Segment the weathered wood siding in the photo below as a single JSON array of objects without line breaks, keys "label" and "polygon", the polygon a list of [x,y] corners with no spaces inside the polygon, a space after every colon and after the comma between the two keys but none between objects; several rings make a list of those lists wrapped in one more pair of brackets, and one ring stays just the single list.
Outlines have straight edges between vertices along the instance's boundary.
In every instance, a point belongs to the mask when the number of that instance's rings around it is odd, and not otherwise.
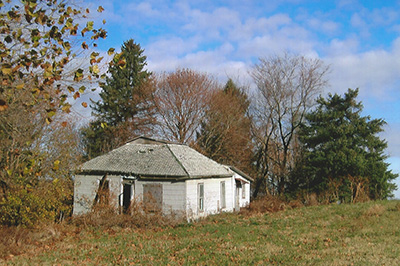
[{"label": "weathered wood siding", "polygon": [[73,215],[77,215],[89,212],[92,208],[93,204],[101,177],[94,175],[76,175],[74,185],[74,196]]},{"label": "weathered wood siding", "polygon": [[[225,178],[216,178],[202,179],[186,180],[186,210],[188,219],[197,219],[208,215],[217,213],[223,211],[233,211],[234,202],[233,201],[232,189],[230,189],[232,186],[232,178],[229,177]],[[202,210],[199,209],[199,205],[198,184],[204,183],[204,209]],[[225,193],[226,207],[222,209],[221,206],[221,183],[223,180],[225,183]]]},{"label": "weathered wood siding", "polygon": [[107,178],[108,181],[109,179],[110,191],[110,206],[111,206],[117,209],[120,207],[120,198],[122,194],[122,179],[120,175],[108,175]]},{"label": "weathered wood siding", "polygon": [[[76,215],[83,214],[88,212],[92,209],[93,205],[99,186],[100,180],[104,177],[99,175],[76,175],[74,185],[74,197],[73,214]],[[110,197],[110,205],[118,209],[119,203],[118,198],[121,193],[121,177],[114,175],[108,175],[106,179],[109,181]]]}]

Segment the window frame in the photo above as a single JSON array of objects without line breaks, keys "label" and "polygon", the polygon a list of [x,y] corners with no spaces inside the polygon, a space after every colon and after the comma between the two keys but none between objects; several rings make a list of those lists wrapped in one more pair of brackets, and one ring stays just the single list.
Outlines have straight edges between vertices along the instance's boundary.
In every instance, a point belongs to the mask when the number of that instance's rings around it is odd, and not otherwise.
[{"label": "window frame", "polygon": [[204,207],[204,183],[198,183],[197,186],[198,203],[198,210],[201,212],[203,212],[205,208]]},{"label": "window frame", "polygon": [[225,181],[221,181],[220,184],[220,197],[221,209],[225,209],[226,207],[226,183]]}]

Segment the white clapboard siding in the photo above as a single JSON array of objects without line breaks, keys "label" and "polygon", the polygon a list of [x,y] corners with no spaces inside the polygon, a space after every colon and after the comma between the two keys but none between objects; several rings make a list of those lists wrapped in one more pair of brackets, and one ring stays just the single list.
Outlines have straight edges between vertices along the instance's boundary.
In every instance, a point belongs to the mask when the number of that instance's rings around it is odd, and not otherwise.
[{"label": "white clapboard siding", "polygon": [[[221,211],[233,211],[233,199],[231,187],[232,187],[232,178],[227,177],[225,178],[212,178],[189,180],[186,181],[186,203],[187,207],[186,212],[189,219],[197,219],[208,215],[217,213]],[[204,209],[202,210],[199,209],[199,205],[198,184],[203,183],[204,187]],[[225,183],[226,202],[226,206],[223,210],[221,207],[221,183],[223,180]]]},{"label": "white clapboard siding", "polygon": [[162,184],[162,195],[163,211],[166,215],[171,212],[185,212],[185,181],[178,182],[162,181],[141,181],[135,180],[135,196],[136,200],[143,201],[143,185],[148,184]]}]

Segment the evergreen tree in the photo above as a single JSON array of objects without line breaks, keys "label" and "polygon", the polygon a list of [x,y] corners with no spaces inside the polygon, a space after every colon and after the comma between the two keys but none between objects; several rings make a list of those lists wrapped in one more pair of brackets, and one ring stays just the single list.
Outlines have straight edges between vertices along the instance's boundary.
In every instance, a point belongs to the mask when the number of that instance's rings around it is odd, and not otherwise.
[{"label": "evergreen tree", "polygon": [[143,49],[131,39],[123,43],[120,54],[115,55],[109,66],[108,73],[105,83],[101,84],[102,91],[100,93],[101,100],[93,104],[93,114],[97,119],[89,124],[88,128],[83,129],[84,144],[85,144],[88,157],[95,157],[120,145],[137,135],[148,133],[154,121],[154,108],[152,100],[152,93],[154,89],[154,84],[151,72],[144,69],[146,65],[146,57],[143,53]]},{"label": "evergreen tree", "polygon": [[292,181],[292,188],[296,186],[301,189],[305,189],[309,192],[315,192],[320,195],[327,196],[331,200],[357,201],[364,195],[372,199],[384,199],[391,196],[396,186],[390,182],[398,176],[387,169],[388,165],[385,161],[386,157],[384,151],[387,146],[386,142],[378,137],[378,133],[382,132],[386,122],[382,119],[372,119],[368,116],[360,116],[363,108],[361,102],[355,101],[359,91],[349,89],[343,98],[337,94],[331,95],[326,99],[321,97],[317,100],[318,106],[316,110],[306,115],[306,122],[300,131],[300,139],[304,147],[303,160],[299,161],[295,172],[295,177]]},{"label": "evergreen tree", "polygon": [[249,173],[251,172],[251,147],[250,120],[247,114],[249,106],[249,101],[247,95],[242,89],[238,88],[230,78],[223,89],[216,92],[210,103],[210,107],[207,111],[200,131],[197,135],[197,144],[204,153],[211,158],[221,163],[236,166]]}]

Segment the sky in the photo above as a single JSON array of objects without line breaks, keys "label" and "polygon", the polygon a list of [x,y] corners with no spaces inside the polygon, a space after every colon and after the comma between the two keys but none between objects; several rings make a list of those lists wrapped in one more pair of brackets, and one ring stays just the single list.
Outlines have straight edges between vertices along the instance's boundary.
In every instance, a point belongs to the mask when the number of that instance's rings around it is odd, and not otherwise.
[{"label": "sky", "polygon": [[[328,75],[329,85],[322,93],[322,97],[332,93],[344,94],[348,88],[359,89],[359,99],[364,105],[363,114],[376,118],[383,118],[387,123],[381,136],[388,142],[387,159],[393,172],[400,174],[400,1],[354,0],[271,0],[267,1],[243,0],[225,0],[169,1],[153,0],[143,1],[115,0],[83,0],[83,6],[95,10],[100,4],[105,10],[102,14],[94,17],[100,27],[102,19],[107,21],[102,27],[108,31],[107,39],[98,43],[98,48],[105,52],[111,47],[118,49],[127,39],[133,39],[142,46],[147,57],[148,69],[154,72],[173,71],[177,68],[188,68],[210,74],[223,83],[230,78],[242,85],[253,86],[249,72],[259,59],[288,52],[322,60],[331,69]],[[395,198],[400,198],[400,189],[395,192]],[[395,181],[400,188],[400,177]]]}]

